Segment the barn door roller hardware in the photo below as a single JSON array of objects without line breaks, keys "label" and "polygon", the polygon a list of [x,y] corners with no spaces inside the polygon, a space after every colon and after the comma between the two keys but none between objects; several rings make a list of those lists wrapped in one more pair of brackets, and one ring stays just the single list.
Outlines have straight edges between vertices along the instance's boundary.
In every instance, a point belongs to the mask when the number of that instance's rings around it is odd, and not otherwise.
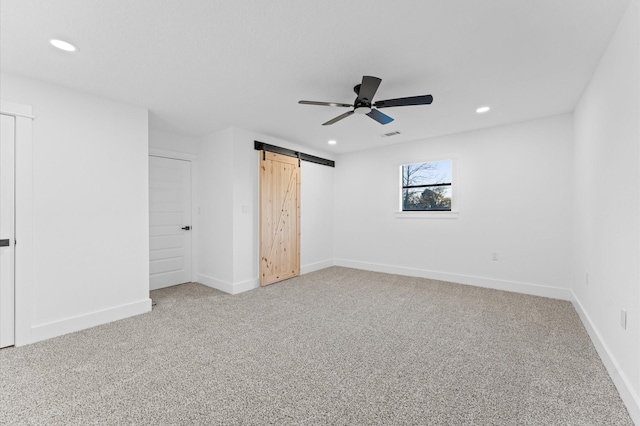
[{"label": "barn door roller hardware", "polygon": [[335,167],[335,161],[326,159],[292,150],[272,145],[257,141],[254,141],[254,146],[255,150],[267,151],[271,152],[296,158],[298,158],[300,164],[300,160],[314,163],[331,167]]}]

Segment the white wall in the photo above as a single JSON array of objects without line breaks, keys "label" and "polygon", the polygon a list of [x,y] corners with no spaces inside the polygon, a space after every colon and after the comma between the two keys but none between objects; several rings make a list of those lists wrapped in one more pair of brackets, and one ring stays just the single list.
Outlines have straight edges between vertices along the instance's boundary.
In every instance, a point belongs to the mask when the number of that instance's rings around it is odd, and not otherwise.
[{"label": "white wall", "polygon": [[[18,170],[31,169],[33,216],[29,227],[33,230],[32,288],[30,308],[31,335],[19,337],[22,344],[77,330],[150,310],[148,290],[148,127],[147,110],[56,86],[3,73],[0,81],[3,100],[30,105],[36,118],[33,123],[32,158],[18,158],[16,166]],[[16,246],[16,255],[20,256],[20,248]]]},{"label": "white wall", "polygon": [[199,138],[194,138],[183,135],[161,131],[156,129],[150,128],[149,131],[149,147],[156,150],[181,153],[194,155],[198,154],[200,142]]},{"label": "white wall", "polygon": [[[433,278],[560,298],[570,299],[568,264],[570,257],[570,226],[572,167],[572,120],[570,114],[549,118],[347,154],[337,157],[335,196],[335,258],[338,265]],[[396,218],[394,214],[399,210],[399,167],[404,164],[436,160],[454,158],[454,195],[457,199],[459,211],[457,218],[433,219],[416,219]],[[499,261],[492,261],[492,252],[498,252]]]},{"label": "white wall", "polygon": [[[200,270],[197,279],[204,284],[232,293],[248,290],[259,286],[259,154],[254,148],[254,140],[328,158],[328,154],[314,151],[286,141],[240,129],[232,128],[203,138],[198,163],[201,171],[198,198],[201,205],[199,240],[199,258]],[[333,168],[302,162],[301,183],[301,272],[304,273],[332,265],[333,253]]]},{"label": "white wall", "polygon": [[[575,193],[572,288],[583,315],[610,358],[615,369],[612,373],[615,382],[618,372],[624,384],[616,383],[631,410],[635,400],[635,421],[640,423],[640,291],[640,30],[640,15],[638,1],[633,0],[575,111],[574,185]],[[620,308],[627,309],[627,329],[623,330],[619,322]],[[585,279],[585,272],[589,273],[588,286]],[[624,387],[632,391],[625,394]]]},{"label": "white wall", "polygon": [[198,189],[196,196],[198,207],[198,227],[193,229],[199,243],[197,247],[199,269],[196,277],[199,282],[232,293],[229,287],[233,282],[233,243],[233,169],[232,165],[233,151],[233,134],[231,129],[210,135],[201,139],[201,147],[198,157],[199,170]]},{"label": "white wall", "polygon": [[[334,253],[334,169],[326,166],[303,161],[302,165],[301,216],[301,273],[306,273],[333,265]],[[309,153],[308,149],[302,152]],[[323,157],[328,158],[325,154]]]}]

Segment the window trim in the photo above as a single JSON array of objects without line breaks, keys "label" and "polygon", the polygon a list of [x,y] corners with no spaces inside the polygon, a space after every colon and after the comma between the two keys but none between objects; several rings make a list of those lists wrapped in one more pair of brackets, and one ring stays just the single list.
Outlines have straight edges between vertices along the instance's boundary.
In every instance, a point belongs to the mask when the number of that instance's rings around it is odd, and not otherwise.
[{"label": "window trim", "polygon": [[423,211],[417,210],[415,211],[400,211],[394,212],[395,218],[400,219],[457,219],[458,217],[459,211],[445,211],[441,210]]},{"label": "window trim", "polygon": [[[457,173],[459,157],[454,154],[449,156],[435,156],[427,160],[419,161],[411,160],[400,163],[397,166],[399,180],[397,185],[398,191],[398,196],[396,209],[393,216],[397,219],[457,219],[459,214],[460,196],[460,190],[458,184]],[[451,204],[451,210],[403,210],[403,189],[405,188],[403,184],[403,166],[411,164],[431,163],[451,160],[451,180],[450,184],[452,197]],[[449,186],[448,182],[447,184],[419,185],[420,186]]]}]

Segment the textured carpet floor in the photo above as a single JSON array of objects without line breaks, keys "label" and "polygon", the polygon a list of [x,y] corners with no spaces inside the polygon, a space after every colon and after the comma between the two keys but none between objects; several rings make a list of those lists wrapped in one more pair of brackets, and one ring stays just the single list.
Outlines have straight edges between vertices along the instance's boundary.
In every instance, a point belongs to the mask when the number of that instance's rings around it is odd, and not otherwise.
[{"label": "textured carpet floor", "polygon": [[151,292],[158,306],[150,313],[27,346],[0,350],[0,423],[46,425],[326,424],[333,425],[632,425],[629,416],[570,302],[428,280],[333,267],[263,288],[233,296],[194,283]]}]

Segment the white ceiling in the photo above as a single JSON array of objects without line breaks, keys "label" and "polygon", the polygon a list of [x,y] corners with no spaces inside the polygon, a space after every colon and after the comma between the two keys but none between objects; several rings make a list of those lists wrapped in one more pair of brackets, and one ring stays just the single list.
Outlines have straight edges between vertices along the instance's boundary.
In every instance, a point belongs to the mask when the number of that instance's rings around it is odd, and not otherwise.
[{"label": "white ceiling", "polygon": [[[2,70],[109,97],[149,108],[151,128],[198,137],[233,125],[331,152],[339,153],[515,122],[572,111],[626,8],[628,0],[290,0],[0,0],[0,63]],[[299,105],[298,99],[352,103],[355,97],[353,88],[365,74],[383,78],[374,100],[429,94],[434,95],[433,105],[389,108],[382,111],[396,119],[384,127],[366,116],[354,115],[331,126],[320,125],[348,109]],[[57,37],[76,44],[81,51],[71,54],[55,50],[47,41]],[[475,114],[476,107],[489,104],[493,110],[486,114]],[[380,134],[397,130],[401,135],[383,139]],[[328,139],[336,139],[338,144],[329,148]]]}]

